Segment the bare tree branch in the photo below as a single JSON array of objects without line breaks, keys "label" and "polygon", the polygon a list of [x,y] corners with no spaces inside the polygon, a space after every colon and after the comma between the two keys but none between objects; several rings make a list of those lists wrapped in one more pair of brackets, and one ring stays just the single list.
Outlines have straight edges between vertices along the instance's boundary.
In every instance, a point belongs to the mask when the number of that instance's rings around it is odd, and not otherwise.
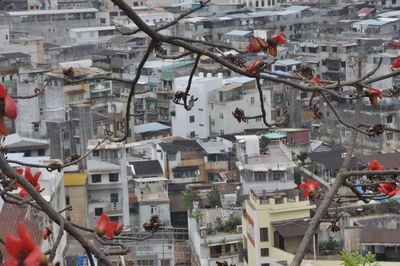
[{"label": "bare tree branch", "polygon": [[64,222],[65,221],[61,220],[59,226],[59,230],[57,238],[51,250],[50,256],[49,257],[49,261],[52,262],[54,260],[56,253],[58,247],[61,241],[64,231]]}]

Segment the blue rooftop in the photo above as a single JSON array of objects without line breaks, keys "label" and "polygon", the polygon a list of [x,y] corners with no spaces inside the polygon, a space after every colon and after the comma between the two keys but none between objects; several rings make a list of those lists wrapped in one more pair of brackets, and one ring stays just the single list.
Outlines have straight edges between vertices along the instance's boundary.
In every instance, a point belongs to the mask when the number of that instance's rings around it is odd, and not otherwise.
[{"label": "blue rooftop", "polygon": [[269,139],[279,139],[283,138],[287,136],[286,132],[272,132],[274,133],[270,133],[257,136],[260,138],[265,137],[267,137]]},{"label": "blue rooftop", "polygon": [[392,22],[394,21],[378,20],[371,19],[369,20],[361,21],[357,23],[354,24],[364,25],[379,26],[381,26],[387,24],[391,22]]},{"label": "blue rooftop", "polygon": [[152,122],[152,123],[143,124],[135,126],[134,130],[135,134],[140,134],[150,132],[160,131],[163,130],[170,129],[171,127],[156,122]]}]

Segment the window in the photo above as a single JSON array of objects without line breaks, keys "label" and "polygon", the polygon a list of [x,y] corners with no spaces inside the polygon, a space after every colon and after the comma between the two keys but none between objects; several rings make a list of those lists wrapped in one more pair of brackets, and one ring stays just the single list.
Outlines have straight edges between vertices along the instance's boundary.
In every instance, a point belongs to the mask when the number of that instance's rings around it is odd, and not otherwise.
[{"label": "window", "polygon": [[24,152],[24,156],[26,157],[30,157],[31,156],[31,152],[32,151],[28,150]]},{"label": "window", "polygon": [[161,266],[170,266],[171,264],[170,265],[170,260],[163,259],[162,261],[161,259]]},{"label": "window", "polygon": [[190,138],[195,138],[196,134],[195,135],[195,131],[191,131],[190,134]]},{"label": "window", "polygon": [[257,117],[256,120],[256,122],[260,122],[261,121],[261,117]]},{"label": "window", "polygon": [[150,206],[151,214],[157,214],[158,212],[158,207],[156,205],[152,205]]},{"label": "window", "polygon": [[95,174],[93,175],[92,176],[92,183],[100,183],[101,181],[101,175],[99,174]]},{"label": "window", "polygon": [[327,51],[327,47],[326,46],[322,46],[322,51],[325,52]]},{"label": "window", "polygon": [[119,202],[119,198],[118,200],[119,196],[118,193],[111,193],[110,196],[110,202]]},{"label": "window", "polygon": [[65,200],[65,204],[68,205],[70,204],[70,199],[69,195],[66,195]]},{"label": "window", "polygon": [[109,175],[109,182],[118,182],[119,178],[119,177],[118,173],[112,173],[110,174]]},{"label": "window", "polygon": [[325,66],[326,64],[326,60],[322,60],[322,65]]},{"label": "window", "polygon": [[305,47],[302,47],[302,52],[305,52]]},{"label": "window", "polygon": [[310,54],[311,53],[317,53],[317,48],[311,47],[309,49]]},{"label": "window", "polygon": [[393,121],[393,116],[391,115],[387,116],[386,119],[387,123],[392,123]]},{"label": "window", "polygon": [[344,61],[341,62],[341,67],[344,68],[346,67],[346,62]]},{"label": "window", "polygon": [[224,134],[224,130],[220,130],[220,136],[223,136]]},{"label": "window", "polygon": [[266,257],[269,256],[269,248],[261,248],[261,255],[262,257]]},{"label": "window", "polygon": [[346,130],[341,130],[341,134],[343,138],[344,137],[346,136]]},{"label": "window", "polygon": [[337,53],[338,50],[337,47],[332,47],[332,51],[333,53]]},{"label": "window", "polygon": [[275,180],[280,180],[284,178],[284,172],[282,171],[273,171],[272,176],[274,181]]},{"label": "window", "polygon": [[220,113],[219,116],[220,119],[223,119],[224,118],[224,114],[222,113]]},{"label": "window", "polygon": [[189,117],[189,119],[190,123],[194,123],[195,121],[195,116],[193,115]]},{"label": "window", "polygon": [[95,157],[99,157],[99,150],[94,150],[93,153],[94,158]]},{"label": "window", "polygon": [[168,153],[167,155],[167,159],[170,161],[175,161],[176,159],[176,153]]},{"label": "window", "polygon": [[260,228],[260,241],[265,242],[269,241],[268,236],[268,228]]},{"label": "window", "polygon": [[392,0],[392,5],[396,5],[396,0]]},{"label": "window", "polygon": [[253,105],[255,104],[255,97],[251,97],[250,100],[250,104]]},{"label": "window", "polygon": [[106,19],[104,18],[100,18],[100,22],[101,24],[105,24],[106,23]]},{"label": "window", "polygon": [[103,212],[103,208],[95,208],[95,216],[101,216]]},{"label": "window", "polygon": [[270,266],[270,264],[268,263],[265,263],[261,264],[261,266]]},{"label": "window", "polygon": [[39,149],[38,152],[38,156],[44,156],[45,154],[45,149]]},{"label": "window", "polygon": [[389,132],[390,133],[386,133],[386,137],[387,141],[389,141],[393,140],[393,133]]},{"label": "window", "polygon": [[267,173],[265,172],[255,172],[254,175],[254,180],[255,182],[266,181],[267,177]]}]

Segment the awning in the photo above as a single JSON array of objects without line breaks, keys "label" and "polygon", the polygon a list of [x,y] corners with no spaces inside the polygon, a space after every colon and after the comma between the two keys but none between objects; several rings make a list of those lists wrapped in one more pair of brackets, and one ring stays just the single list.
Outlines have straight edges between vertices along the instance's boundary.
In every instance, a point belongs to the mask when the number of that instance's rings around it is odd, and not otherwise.
[{"label": "awning", "polygon": [[285,238],[292,237],[301,236],[305,235],[307,229],[309,225],[309,220],[305,221],[302,219],[300,220],[294,220],[281,223],[274,223],[273,225],[275,229],[281,236]]}]

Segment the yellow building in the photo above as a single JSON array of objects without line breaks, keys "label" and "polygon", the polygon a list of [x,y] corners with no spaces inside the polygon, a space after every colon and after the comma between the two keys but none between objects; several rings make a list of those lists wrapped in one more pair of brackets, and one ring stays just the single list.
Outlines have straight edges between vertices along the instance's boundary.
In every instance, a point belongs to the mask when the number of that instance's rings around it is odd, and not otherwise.
[{"label": "yellow building", "polygon": [[66,200],[66,206],[72,206],[72,211],[66,211],[66,217],[71,221],[79,225],[86,227],[87,225],[87,192],[86,194],[87,174],[85,173],[64,173],[64,181]]},{"label": "yellow building", "polygon": [[274,265],[285,259],[283,253],[295,253],[308,226],[308,219],[310,216],[310,210],[316,207],[307,200],[300,200],[297,191],[293,190],[268,193],[264,191],[258,191],[250,190],[249,197],[246,203],[242,218],[243,234],[243,240],[245,252],[245,258],[244,265],[255,266],[265,266]]}]

